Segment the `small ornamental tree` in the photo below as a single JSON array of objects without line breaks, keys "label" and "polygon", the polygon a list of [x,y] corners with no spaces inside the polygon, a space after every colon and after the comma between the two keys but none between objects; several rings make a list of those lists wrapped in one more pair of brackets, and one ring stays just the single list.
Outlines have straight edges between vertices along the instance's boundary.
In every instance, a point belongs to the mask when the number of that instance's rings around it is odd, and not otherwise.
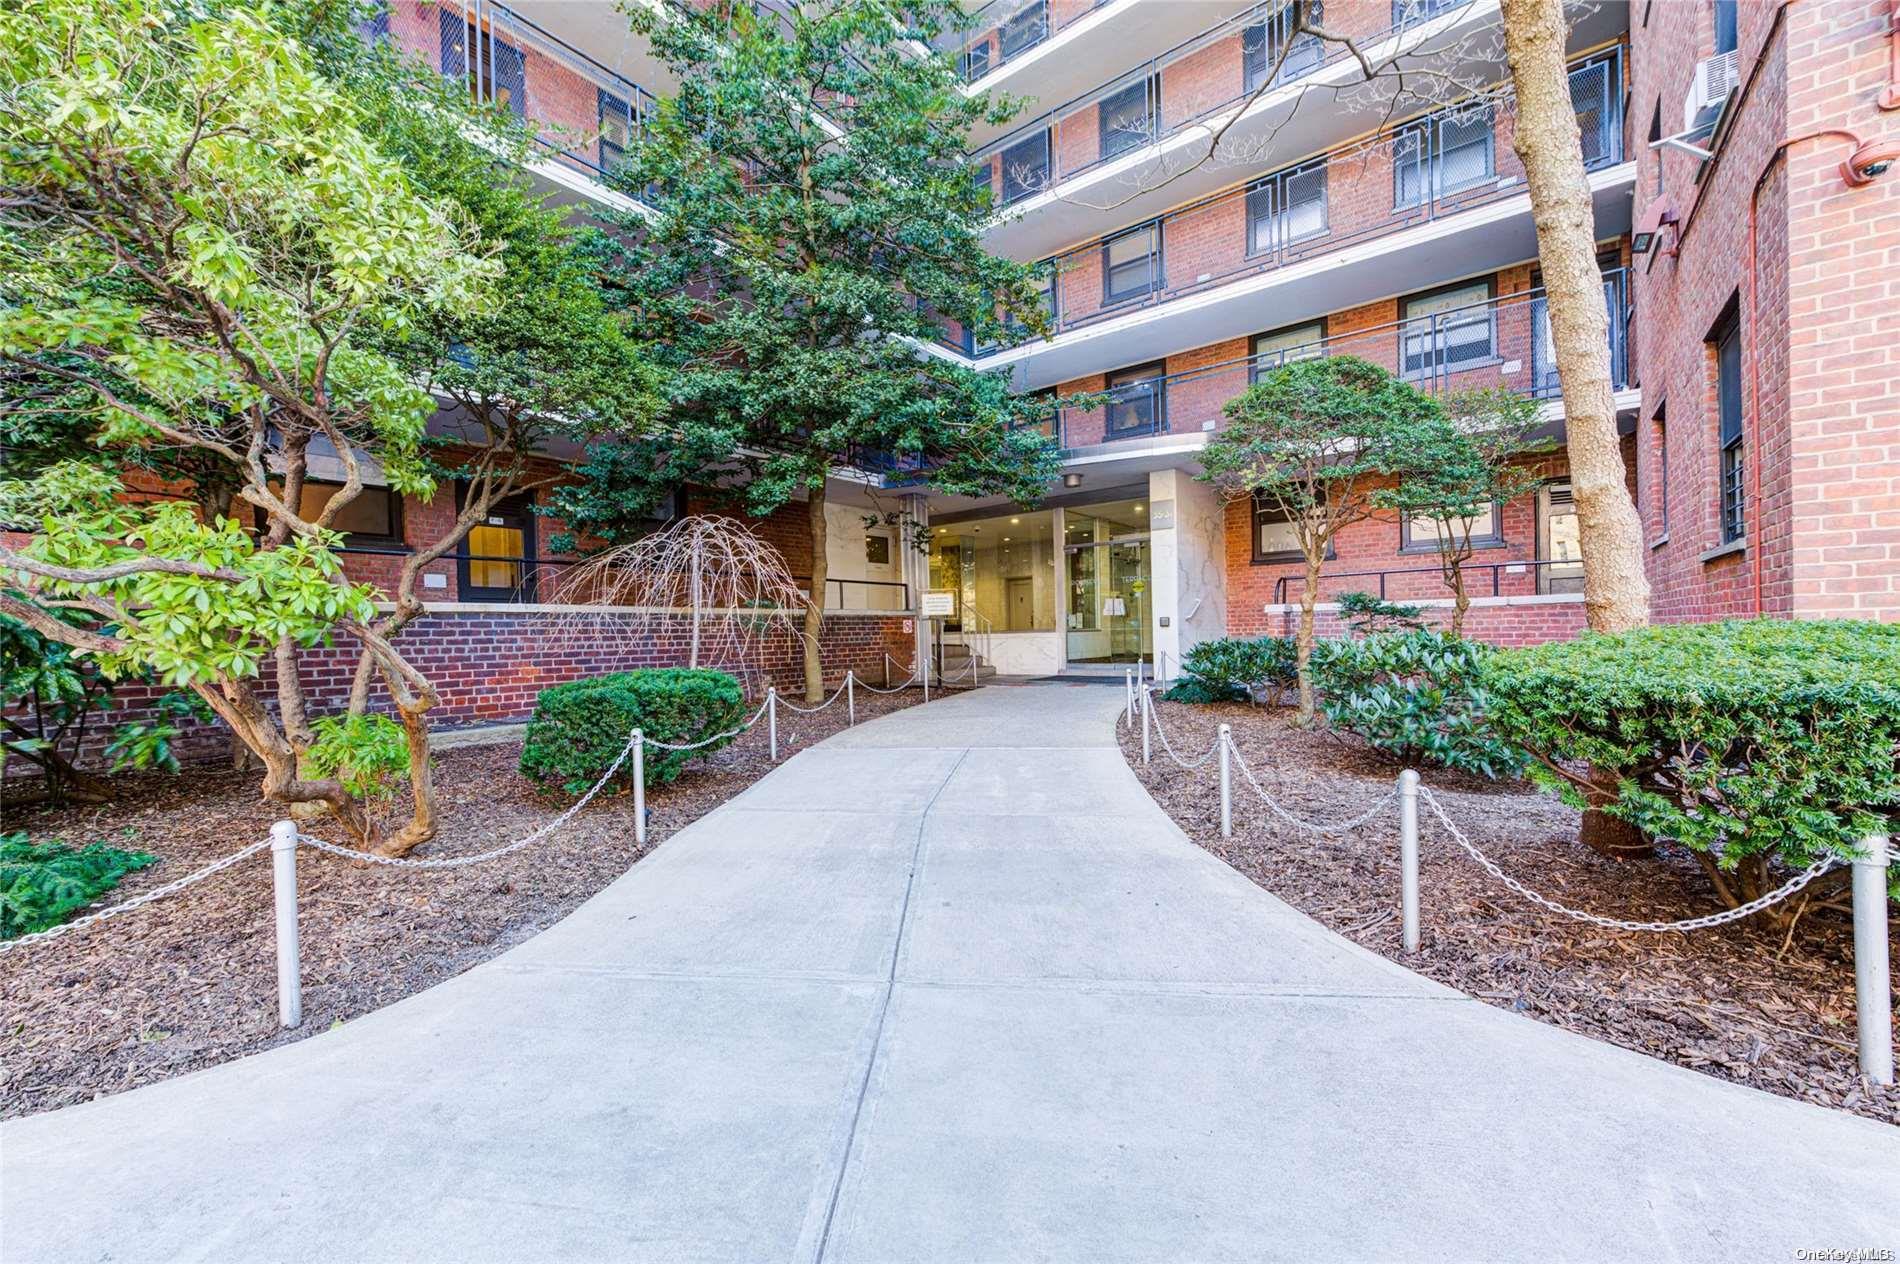
[{"label": "small ornamental tree", "polygon": [[1537,402],[1507,388],[1487,388],[1449,394],[1442,404],[1453,425],[1422,436],[1435,441],[1429,449],[1420,449],[1414,471],[1383,499],[1404,517],[1432,522],[1437,554],[1445,582],[1453,595],[1452,635],[1461,636],[1471,600],[1464,568],[1474,554],[1474,532],[1495,505],[1497,510],[1538,487],[1540,476],[1526,458],[1551,450],[1555,444],[1535,438],[1541,423]]},{"label": "small ornamental tree", "polygon": [[1059,470],[1054,445],[1023,423],[1045,419],[1048,403],[1012,393],[1007,371],[981,373],[930,352],[948,319],[983,339],[1002,337],[1008,320],[1034,335],[1047,329],[1031,267],[989,254],[981,239],[991,207],[965,166],[969,131],[976,123],[1003,121],[1015,106],[967,94],[952,55],[930,51],[962,12],[946,0],[892,6],[880,0],[828,0],[762,7],[739,4],[629,6],[633,23],[679,83],[615,174],[630,189],[659,188],[657,214],[625,221],[625,252],[610,277],[672,371],[667,436],[613,462],[627,478],[625,495],[584,497],[594,520],[625,525],[641,517],[640,495],[685,479],[743,487],[746,510],[761,515],[803,499],[809,526],[811,567],[803,635],[806,696],[823,697],[818,647],[826,592],[826,479],[852,467],[917,474],[941,490],[1034,501]]},{"label": "small ornamental tree", "polygon": [[1438,402],[1386,371],[1356,357],[1340,356],[1294,362],[1273,370],[1225,406],[1228,424],[1210,439],[1202,455],[1203,475],[1232,497],[1253,497],[1287,517],[1305,564],[1296,646],[1300,723],[1311,724],[1315,709],[1311,662],[1322,569],[1333,540],[1346,528],[1374,517],[1387,502],[1381,489],[1416,470],[1418,453],[1443,448],[1451,425]]}]

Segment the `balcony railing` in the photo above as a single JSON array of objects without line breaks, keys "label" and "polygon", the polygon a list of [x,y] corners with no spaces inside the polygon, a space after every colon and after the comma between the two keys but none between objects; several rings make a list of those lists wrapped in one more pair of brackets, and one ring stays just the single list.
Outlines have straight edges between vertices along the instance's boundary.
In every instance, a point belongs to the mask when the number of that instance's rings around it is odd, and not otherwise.
[{"label": "balcony railing", "polygon": [[[1301,34],[1284,47],[1292,28],[1289,0],[1264,0],[1253,8],[1219,23],[1078,96],[1049,109],[973,156],[973,166],[990,171],[992,196],[1000,207],[1022,200],[1131,151],[1180,132],[1253,96],[1278,62],[1274,87],[1290,84],[1352,57],[1352,51]],[[1401,0],[1393,5],[1391,26],[1352,31],[1362,48],[1387,40],[1473,0]],[[1232,71],[1224,77],[1208,74],[1213,61]],[[1235,86],[1209,90],[1210,79]]]},{"label": "balcony railing", "polygon": [[967,29],[946,32],[937,42],[939,50],[955,51],[964,81],[973,83],[1016,58],[1041,45],[1077,21],[1106,4],[1110,0],[993,0],[972,14],[974,35]]},{"label": "balcony railing", "polygon": [[[1543,401],[1561,394],[1543,289],[1534,289],[1481,303],[1441,310],[1342,335],[1279,343],[1260,338],[1254,355],[1196,369],[1118,385],[1108,391],[1109,403],[1093,410],[1064,405],[1042,429],[1066,452],[1174,434],[1216,431],[1224,422],[1224,406],[1269,371],[1293,361],[1350,354],[1387,369],[1431,394],[1497,386]],[[1625,269],[1604,273],[1613,384],[1619,390],[1629,385],[1630,307]]]},{"label": "balcony railing", "polygon": [[[1511,97],[1465,103],[1412,120],[1374,138],[1353,142],[1048,259],[1053,334],[1059,334],[1167,303],[1524,193],[1523,171],[1500,127],[1509,124]],[[1570,71],[1571,92],[1582,134],[1587,169],[1600,170],[1623,162],[1622,52],[1617,48],[1579,60]],[[982,356],[1005,349],[1005,344],[979,345],[954,334],[945,340],[968,355]],[[1191,242],[1193,272],[1170,261],[1170,241]]]},{"label": "balcony railing", "polygon": [[434,0],[392,0],[367,34],[386,38],[447,76],[465,80],[473,97],[502,107],[530,126],[536,144],[548,157],[595,179],[606,173],[644,130],[658,101],[650,92],[505,5],[476,0],[461,5]]},{"label": "balcony railing", "polygon": [[[1582,593],[1582,566],[1575,558],[1472,561],[1458,567],[1465,577],[1466,592],[1473,597],[1514,597]],[[1440,564],[1321,574],[1319,600],[1332,601],[1349,592],[1372,592],[1381,600],[1416,601],[1450,598],[1454,594]],[[1297,572],[1278,576],[1272,590],[1272,604],[1281,606],[1297,600],[1304,576]],[[1302,568],[1299,562],[1286,563],[1289,568]]]}]

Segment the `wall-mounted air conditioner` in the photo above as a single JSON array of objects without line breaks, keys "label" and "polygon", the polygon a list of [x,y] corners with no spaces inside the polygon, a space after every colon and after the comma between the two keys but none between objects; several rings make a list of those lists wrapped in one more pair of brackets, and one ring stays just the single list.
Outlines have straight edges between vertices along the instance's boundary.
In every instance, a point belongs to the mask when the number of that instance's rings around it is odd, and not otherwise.
[{"label": "wall-mounted air conditioner", "polygon": [[1714,130],[1726,105],[1738,86],[1739,71],[1736,52],[1732,50],[1697,62],[1684,107],[1684,133],[1690,137],[1706,135]]}]

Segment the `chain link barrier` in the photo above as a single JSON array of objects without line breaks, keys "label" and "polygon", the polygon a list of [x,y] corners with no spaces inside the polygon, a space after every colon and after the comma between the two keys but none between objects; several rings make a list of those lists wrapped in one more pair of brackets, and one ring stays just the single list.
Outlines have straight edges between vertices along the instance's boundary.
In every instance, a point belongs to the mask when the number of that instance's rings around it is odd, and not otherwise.
[{"label": "chain link barrier", "polygon": [[1364,825],[1383,812],[1396,800],[1398,793],[1396,786],[1379,799],[1372,807],[1358,816],[1342,822],[1326,823],[1310,821],[1295,815],[1280,805],[1260,784],[1238,749],[1230,744],[1230,753],[1234,764],[1240,772],[1243,782],[1249,786],[1273,814],[1294,827],[1321,834],[1337,834],[1346,832]]},{"label": "chain link barrier", "polygon": [[1154,730],[1159,739],[1162,750],[1179,767],[1188,771],[1194,771],[1208,763],[1218,752],[1220,745],[1220,738],[1217,734],[1213,743],[1205,752],[1191,760],[1185,759],[1176,752],[1171,743],[1160,720],[1160,713],[1152,707],[1150,695],[1147,713]]},{"label": "chain link barrier", "polygon": [[821,703],[813,706],[799,706],[785,699],[782,695],[778,697],[778,704],[794,712],[802,714],[815,714],[828,708],[839,700],[845,693],[846,685],[842,683],[828,699]]},{"label": "chain link barrier", "polygon": [[1453,823],[1429,788],[1421,785],[1418,792],[1433,814],[1468,855],[1502,884],[1526,900],[1551,912],[1606,929],[1633,932],[1687,932],[1715,927],[1742,920],[1790,898],[1841,862],[1831,856],[1821,859],[1777,889],[1737,907],[1712,914],[1674,921],[1641,921],[1617,919],[1570,907],[1533,890],[1508,874],[1480,849]]},{"label": "chain link barrier", "polygon": [[0,954],[33,943],[55,939],[174,894],[229,868],[268,848],[271,840],[266,839],[247,846],[184,876],[127,900],[43,931],[0,941]]},{"label": "chain link barrier", "polygon": [[[697,742],[676,744],[666,742],[650,737],[644,738],[644,746],[673,751],[691,751],[741,735],[756,724],[771,706],[772,699],[769,694],[758,710],[734,729],[712,735]],[[629,748],[632,740],[630,735]]]}]

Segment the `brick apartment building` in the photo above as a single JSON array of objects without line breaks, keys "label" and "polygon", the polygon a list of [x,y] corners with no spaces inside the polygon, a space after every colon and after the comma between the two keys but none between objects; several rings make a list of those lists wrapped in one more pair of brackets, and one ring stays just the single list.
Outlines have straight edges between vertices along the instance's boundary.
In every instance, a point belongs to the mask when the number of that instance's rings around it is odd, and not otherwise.
[{"label": "brick apartment building", "polygon": [[[926,587],[956,594],[946,631],[1004,672],[1112,671],[1138,660],[1170,667],[1198,639],[1285,630],[1296,563],[1284,525],[1246,501],[1226,503],[1194,475],[1223,405],[1262,371],[1293,357],[1354,353],[1434,390],[1500,384],[1538,400],[1550,434],[1562,438],[1563,417],[1506,77],[1497,0],[1327,0],[1326,25],[1422,74],[1366,84],[1354,58],[1307,36],[1290,42],[1280,0],[994,0],[954,50],[972,87],[1034,98],[1027,117],[973,136],[971,170],[999,206],[991,248],[1048,267],[1053,336],[1019,345],[976,346],[952,329],[935,353],[1011,370],[1022,390],[1110,391],[1105,410],[1064,410],[1051,430],[1064,454],[1064,478],[1036,508],[964,500],[844,471],[833,488],[827,667],[878,671],[887,652],[905,666],[928,646],[916,596]],[[1895,0],[1640,0],[1576,6],[1569,52],[1611,321],[1611,359],[1631,490],[1645,519],[1658,619],[1755,614],[1900,616],[1900,173],[1879,172],[1900,133],[1900,47]],[[390,3],[381,34],[534,122],[546,148],[531,173],[558,202],[635,207],[599,181],[640,127],[668,76],[611,2]],[[423,667],[444,679],[446,721],[518,717],[544,683],[615,665],[546,642],[544,523],[514,504],[429,579],[432,615],[409,633]],[[1507,644],[1575,635],[1583,626],[1575,520],[1562,450],[1539,459],[1537,490],[1486,515],[1470,574],[1472,633]],[[1448,605],[1425,523],[1366,522],[1339,540],[1326,588]],[[350,572],[372,579],[451,503],[372,494],[353,512]],[[761,528],[781,543],[794,572],[807,567],[798,508]],[[928,526],[928,555],[907,545],[913,523]],[[789,644],[765,674],[793,674]],[[642,661],[667,659],[664,637]]]}]

